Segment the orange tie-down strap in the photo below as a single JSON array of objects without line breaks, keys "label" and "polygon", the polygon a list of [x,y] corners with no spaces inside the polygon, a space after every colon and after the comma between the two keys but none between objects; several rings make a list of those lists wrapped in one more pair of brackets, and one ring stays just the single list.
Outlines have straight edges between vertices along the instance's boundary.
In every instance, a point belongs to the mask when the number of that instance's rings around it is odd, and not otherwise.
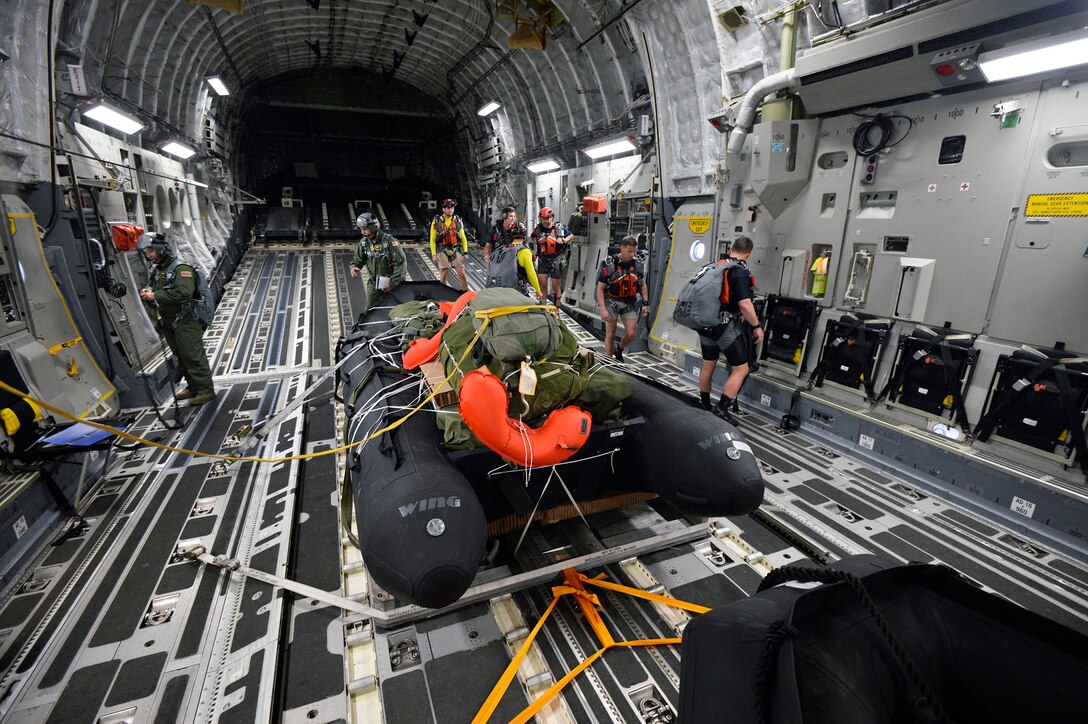
[{"label": "orange tie-down strap", "polygon": [[653,646],[679,644],[681,638],[651,639],[615,642],[597,610],[600,602],[596,594],[590,592],[585,588],[586,584],[615,591],[700,614],[708,612],[710,608],[606,581],[603,573],[592,579],[572,569],[567,569],[564,573],[564,585],[552,586],[553,600],[523,643],[473,720],[473,724],[483,724],[489,720],[511,683],[537,635],[563,595],[573,595],[585,618],[603,646],[557,682],[512,720],[510,724],[525,724],[571,681],[613,647]]}]

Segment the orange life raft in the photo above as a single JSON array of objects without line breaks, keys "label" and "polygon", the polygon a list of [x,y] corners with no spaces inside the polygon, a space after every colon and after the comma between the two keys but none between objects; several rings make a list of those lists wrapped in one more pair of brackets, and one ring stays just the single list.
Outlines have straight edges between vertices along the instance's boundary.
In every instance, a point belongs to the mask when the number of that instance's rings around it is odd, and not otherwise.
[{"label": "orange life raft", "polygon": [[412,370],[427,362],[435,359],[438,355],[443,333],[448,326],[453,323],[461,312],[476,295],[476,291],[469,291],[464,293],[453,302],[440,302],[439,308],[446,318],[445,324],[436,334],[429,338],[418,338],[409,343],[409,348],[402,354],[402,364],[405,369]]},{"label": "orange life raft", "polygon": [[546,467],[565,461],[577,452],[588,438],[592,422],[590,413],[573,406],[553,410],[540,428],[532,428],[519,421],[508,417],[509,402],[506,389],[500,379],[484,366],[467,373],[461,381],[459,409],[460,414],[471,431],[483,444],[518,465],[528,467]]}]

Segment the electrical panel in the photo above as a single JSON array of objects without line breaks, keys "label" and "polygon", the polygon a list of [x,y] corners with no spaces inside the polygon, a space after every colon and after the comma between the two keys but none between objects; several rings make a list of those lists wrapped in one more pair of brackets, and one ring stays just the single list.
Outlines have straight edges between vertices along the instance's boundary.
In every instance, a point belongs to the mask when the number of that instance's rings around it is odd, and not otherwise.
[{"label": "electrical panel", "polygon": [[616,242],[628,235],[637,237],[641,234],[645,234],[649,231],[652,212],[652,198],[647,194],[637,194],[612,199],[609,220],[610,241]]}]

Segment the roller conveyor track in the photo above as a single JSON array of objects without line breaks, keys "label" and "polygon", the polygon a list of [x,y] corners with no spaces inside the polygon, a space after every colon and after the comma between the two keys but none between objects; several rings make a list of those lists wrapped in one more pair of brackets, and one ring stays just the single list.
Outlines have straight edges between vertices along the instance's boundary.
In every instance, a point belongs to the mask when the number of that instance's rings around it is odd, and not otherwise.
[{"label": "roller conveyor track", "polygon": [[[196,541],[260,570],[330,591],[358,592],[342,553],[335,493],[343,470],[335,455],[272,465],[218,462],[145,448],[115,454],[108,474],[89,498],[86,530],[43,552],[5,590],[0,609],[0,716],[5,721],[156,721],[469,721],[510,659],[502,608],[508,605],[530,629],[552,599],[549,585],[525,585],[504,602],[480,603],[387,629],[343,618],[339,609],[178,558],[179,544]],[[782,434],[757,414],[746,414],[741,424],[765,469],[766,502],[754,516],[711,521],[706,536],[586,571],[637,587],[659,586],[676,597],[714,607],[752,594],[769,568],[801,562],[819,565],[857,552],[877,552],[897,560],[939,561],[957,568],[977,584],[1083,632],[1088,629],[1088,567],[1025,538],[1022,533],[959,508],[913,481],[893,476],[801,434]],[[353,247],[251,249],[228,288],[206,339],[219,394],[215,402],[195,411],[182,431],[165,432],[149,411],[140,411],[132,431],[181,447],[230,454],[240,442],[238,430],[281,411],[333,362],[333,343],[364,310],[365,286],[347,274]],[[539,720],[643,722],[648,708],[676,712],[680,652],[664,647],[612,651],[571,684]],[[532,531],[515,557],[516,533],[501,539],[504,563],[484,572],[485,576],[517,575],[520,569],[655,536],[689,522],[660,506],[641,506],[589,516],[590,530],[577,519]],[[278,457],[336,446],[340,426],[329,380],[303,405],[270,429],[256,453]],[[563,600],[537,640],[541,675],[527,684],[536,693],[598,648],[578,611]],[[600,591],[606,623],[619,639],[672,636],[678,619],[652,603]],[[684,372],[643,353],[631,353],[628,364],[681,390],[695,391]],[[425,246],[406,245],[411,279],[437,274]],[[496,715],[511,718],[530,701],[517,680]],[[483,281],[478,249],[466,265],[471,286]],[[601,349],[592,333],[574,329],[582,344]]]}]

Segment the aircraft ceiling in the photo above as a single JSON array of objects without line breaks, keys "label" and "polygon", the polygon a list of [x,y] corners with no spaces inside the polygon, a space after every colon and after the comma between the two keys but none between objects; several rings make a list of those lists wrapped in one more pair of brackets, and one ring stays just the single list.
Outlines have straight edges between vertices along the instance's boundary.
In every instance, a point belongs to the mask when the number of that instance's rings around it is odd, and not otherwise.
[{"label": "aircraft ceiling", "polygon": [[235,93],[234,112],[252,100],[250,92],[283,75],[345,69],[365,77],[369,96],[356,104],[396,108],[409,100],[396,93],[403,83],[437,100],[431,111],[472,120],[480,102],[493,99],[502,103],[517,147],[536,145],[609,124],[647,87],[635,44],[622,42],[617,23],[581,48],[577,47],[620,11],[619,2],[556,2],[567,21],[553,29],[546,51],[507,49],[506,40],[514,28],[509,18],[497,19],[493,0],[246,0],[241,14],[190,3],[186,0],[80,0],[64,4],[62,42],[73,49],[86,48],[85,62],[96,59],[101,86],[175,128],[191,131],[192,115],[207,75],[219,75]]},{"label": "aircraft ceiling", "polygon": [[[576,152],[595,141],[633,133],[640,114],[653,117],[666,192],[681,195],[713,193],[722,138],[705,122],[707,113],[777,67],[778,28],[774,20],[754,22],[776,3],[744,2],[753,23],[727,33],[706,0],[526,0],[518,0],[519,16],[554,7],[557,19],[548,32],[546,50],[508,49],[507,40],[516,27],[504,11],[513,0],[208,0],[10,0],[0,23],[0,36],[13,39],[5,48],[14,62],[0,64],[0,116],[0,124],[30,138],[48,139],[47,64],[52,19],[58,64],[81,64],[89,94],[112,101],[151,124],[140,142],[151,148],[165,134],[199,141],[209,75],[219,75],[233,91],[229,99],[211,98],[211,112],[227,136],[239,137],[243,118],[256,107],[300,103],[363,115],[377,110],[429,115],[436,130],[453,130],[462,160],[474,161],[479,142],[491,134],[504,145],[507,169],[519,174],[525,162],[547,155],[559,156],[567,166],[589,162]],[[0,158],[16,178],[41,178],[41,152],[30,150],[12,160]],[[300,76],[328,80],[317,96],[297,96]],[[799,48],[826,28],[810,20],[811,9],[802,22]],[[841,0],[838,6],[848,19],[865,15],[862,0]],[[503,105],[489,120],[477,117],[476,108],[489,99]],[[59,95],[62,115],[76,103]],[[222,8],[234,3],[244,6],[239,14]],[[37,154],[36,170],[23,162]],[[864,7],[882,5],[878,0],[865,0]],[[345,90],[345,76],[358,85]]]}]

